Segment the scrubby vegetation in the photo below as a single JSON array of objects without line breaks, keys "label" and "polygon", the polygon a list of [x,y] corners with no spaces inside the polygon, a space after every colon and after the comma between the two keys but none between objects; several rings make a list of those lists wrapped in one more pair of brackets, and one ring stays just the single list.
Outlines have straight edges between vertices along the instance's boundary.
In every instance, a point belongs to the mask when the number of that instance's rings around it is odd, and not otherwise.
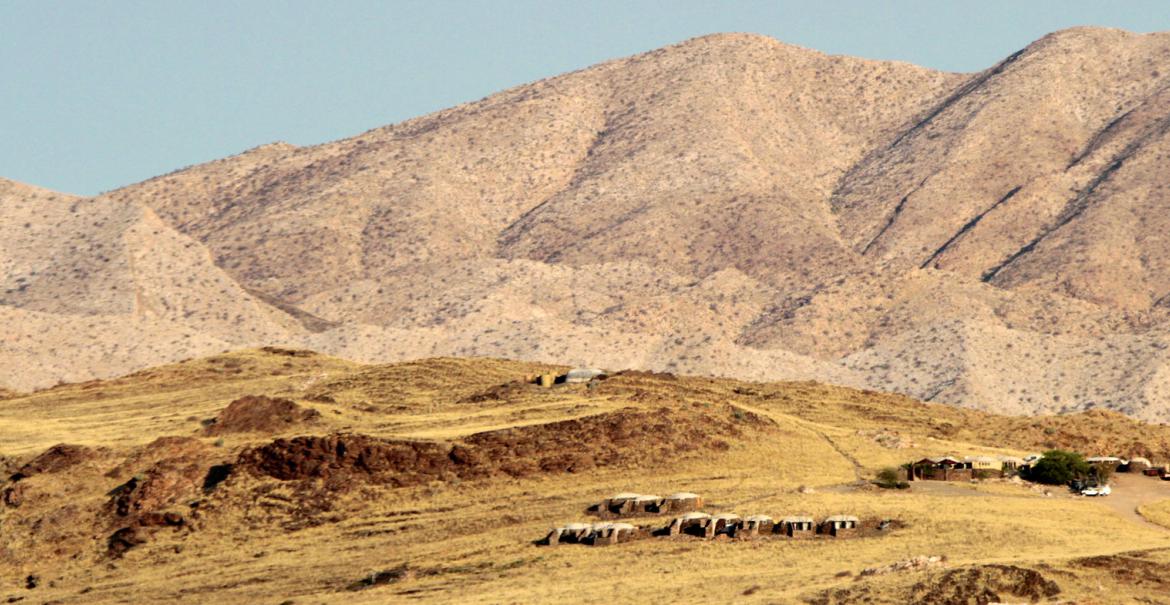
[{"label": "scrubby vegetation", "polygon": [[907,489],[911,485],[906,481],[902,480],[902,475],[897,468],[891,467],[886,467],[879,471],[876,476],[875,483],[880,487],[887,489]]}]

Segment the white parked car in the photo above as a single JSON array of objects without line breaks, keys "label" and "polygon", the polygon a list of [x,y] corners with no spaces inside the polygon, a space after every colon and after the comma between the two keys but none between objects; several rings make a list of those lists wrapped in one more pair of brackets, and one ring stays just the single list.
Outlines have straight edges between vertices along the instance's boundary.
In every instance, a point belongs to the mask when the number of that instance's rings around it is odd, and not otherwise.
[{"label": "white parked car", "polygon": [[1097,487],[1087,488],[1081,491],[1081,495],[1093,497],[1098,496],[1107,496],[1111,494],[1111,488],[1107,485],[1102,487]]}]

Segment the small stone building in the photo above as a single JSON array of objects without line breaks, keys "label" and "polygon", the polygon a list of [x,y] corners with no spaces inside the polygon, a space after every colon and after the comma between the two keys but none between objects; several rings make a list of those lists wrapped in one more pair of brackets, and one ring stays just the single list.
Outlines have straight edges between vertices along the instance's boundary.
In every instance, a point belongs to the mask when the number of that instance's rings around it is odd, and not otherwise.
[{"label": "small stone building", "polygon": [[666,499],[656,495],[650,495],[642,494],[633,499],[632,509],[634,513],[657,514],[663,512],[665,507]]},{"label": "small stone building", "polygon": [[563,543],[584,543],[591,532],[592,528],[591,524],[581,523],[569,523],[553,529],[552,529],[546,538],[547,545],[552,546]]},{"label": "small stone building", "polygon": [[706,529],[711,520],[711,515],[701,512],[689,512],[673,520],[669,527],[668,535],[673,536],[685,534],[703,536],[706,534]]},{"label": "small stone building", "polygon": [[702,508],[703,504],[703,500],[700,495],[688,492],[680,492],[669,495],[665,498],[664,507],[664,512],[668,511],[674,513],[696,511]]},{"label": "small stone building", "polygon": [[859,520],[856,516],[842,515],[836,515],[826,518],[820,525],[820,529],[821,533],[840,538],[856,536],[859,526]]},{"label": "small stone building", "polygon": [[937,457],[930,457],[911,463],[908,475],[909,480],[941,480],[945,481],[968,480],[972,479],[972,470],[964,461],[952,456],[941,456]]},{"label": "small stone building", "polygon": [[1025,459],[1012,456],[1000,456],[999,459],[1002,471],[1005,475],[1010,473],[1013,474],[1019,471],[1020,468],[1026,465]]},{"label": "small stone building", "polygon": [[649,494],[641,494],[630,492],[621,492],[601,501],[588,510],[601,518],[611,518],[642,514],[658,514],[690,511],[695,503],[701,504],[701,499],[694,495],[694,499],[687,500],[675,499],[675,496],[665,497]]},{"label": "small stone building", "polygon": [[740,525],[737,527],[733,537],[755,537],[761,534],[769,534],[773,533],[774,523],[771,517],[764,515],[753,515],[743,519]]},{"label": "small stone building", "polygon": [[638,504],[637,499],[641,497],[641,494],[629,492],[623,492],[614,495],[600,503],[598,507],[600,512],[607,513],[613,516],[619,516],[633,514],[637,511]]},{"label": "small stone building", "polygon": [[813,517],[803,516],[790,516],[782,519],[777,526],[782,534],[792,538],[810,538],[814,536],[815,532],[815,523]]},{"label": "small stone building", "polygon": [[591,533],[591,544],[596,545],[610,545],[632,540],[638,529],[630,523],[616,523],[602,523],[593,525]]},{"label": "small stone building", "polygon": [[970,469],[972,477],[977,479],[982,478],[1003,477],[1004,461],[1000,458],[989,456],[973,456],[964,459],[964,464],[966,468]]},{"label": "small stone building", "polygon": [[738,514],[732,513],[723,513],[711,517],[710,521],[706,528],[705,536],[709,538],[722,534],[733,535],[743,520]]}]

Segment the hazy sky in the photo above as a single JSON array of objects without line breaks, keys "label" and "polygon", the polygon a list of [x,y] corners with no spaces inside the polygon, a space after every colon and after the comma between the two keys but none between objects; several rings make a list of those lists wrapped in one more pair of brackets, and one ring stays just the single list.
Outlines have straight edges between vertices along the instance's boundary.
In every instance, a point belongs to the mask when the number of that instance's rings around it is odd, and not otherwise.
[{"label": "hazy sky", "polygon": [[1170,30],[1170,1],[925,1],[756,2],[520,1],[239,1],[225,2],[0,0],[0,176],[73,193],[92,194],[279,139],[300,145],[328,141],[488,95],[503,88],[716,31],[749,31],[830,53],[907,61],[945,70],[978,71],[1050,31],[1076,25],[1101,25],[1145,32]]}]

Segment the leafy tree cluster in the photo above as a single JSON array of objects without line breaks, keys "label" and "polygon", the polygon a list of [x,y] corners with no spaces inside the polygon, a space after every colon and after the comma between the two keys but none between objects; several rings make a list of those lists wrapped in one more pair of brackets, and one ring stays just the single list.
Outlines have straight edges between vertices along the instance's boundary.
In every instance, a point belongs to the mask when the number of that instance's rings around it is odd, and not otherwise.
[{"label": "leafy tree cluster", "polygon": [[1075,481],[1085,480],[1094,475],[1094,470],[1081,454],[1062,450],[1051,450],[1044,453],[1043,457],[1028,469],[1026,479],[1034,482],[1055,485],[1065,485]]}]

